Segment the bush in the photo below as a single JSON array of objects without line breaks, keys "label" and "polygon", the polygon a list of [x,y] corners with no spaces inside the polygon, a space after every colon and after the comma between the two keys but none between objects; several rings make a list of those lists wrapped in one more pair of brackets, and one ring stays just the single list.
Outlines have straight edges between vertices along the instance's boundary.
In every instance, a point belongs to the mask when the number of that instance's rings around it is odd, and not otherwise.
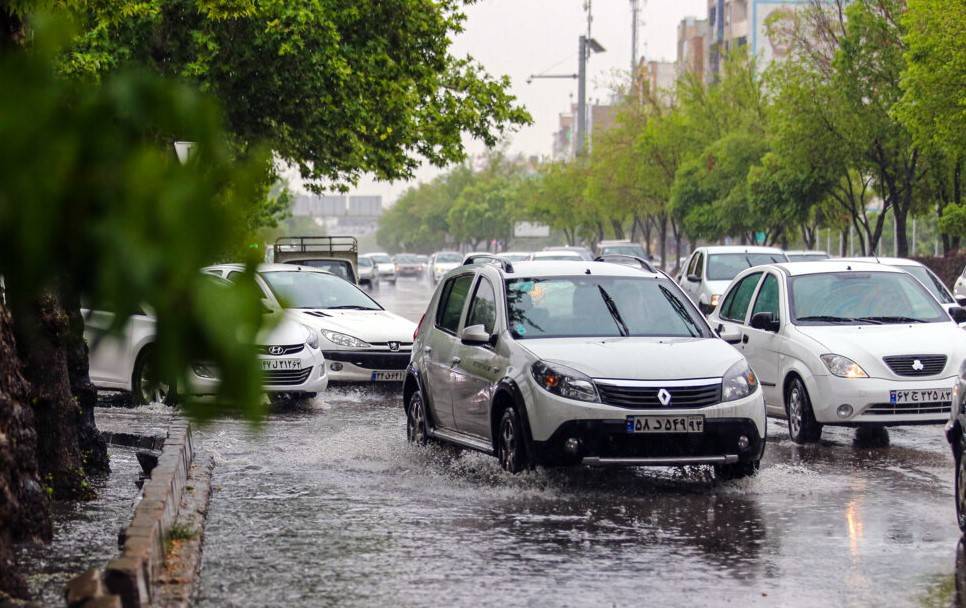
[{"label": "bush", "polygon": [[966,266],[966,254],[959,254],[946,257],[919,257],[911,258],[929,267],[952,291],[956,280]]}]

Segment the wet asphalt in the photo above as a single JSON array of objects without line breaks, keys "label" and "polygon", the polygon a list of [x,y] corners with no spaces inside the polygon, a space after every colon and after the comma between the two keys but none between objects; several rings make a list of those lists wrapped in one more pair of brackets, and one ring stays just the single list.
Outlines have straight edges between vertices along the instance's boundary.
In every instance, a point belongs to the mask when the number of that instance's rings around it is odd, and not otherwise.
[{"label": "wet asphalt", "polygon": [[[201,447],[216,456],[213,493],[205,539],[199,606],[830,606],[957,606],[957,560],[964,564],[953,506],[953,462],[939,426],[891,429],[889,446],[877,447],[857,443],[851,430],[826,428],[820,445],[801,447],[790,442],[784,422],[769,420],[767,450],[759,476],[748,480],[717,483],[708,469],[552,469],[509,477],[491,457],[439,447],[417,448],[407,445],[401,398],[397,392],[364,388],[334,388],[300,410],[277,410],[256,430],[242,421],[221,421],[198,430]],[[402,278],[396,286],[382,285],[371,293],[389,309],[417,321],[432,291],[428,282]]]}]

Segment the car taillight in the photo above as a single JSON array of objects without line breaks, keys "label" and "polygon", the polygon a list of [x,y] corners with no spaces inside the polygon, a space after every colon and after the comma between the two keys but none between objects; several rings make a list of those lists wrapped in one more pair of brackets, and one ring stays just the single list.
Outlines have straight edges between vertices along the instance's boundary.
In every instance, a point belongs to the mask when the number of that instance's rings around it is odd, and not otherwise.
[{"label": "car taillight", "polygon": [[425,312],[420,319],[414,332],[413,336],[413,340],[415,341],[419,335],[419,331],[423,322],[425,318]]}]

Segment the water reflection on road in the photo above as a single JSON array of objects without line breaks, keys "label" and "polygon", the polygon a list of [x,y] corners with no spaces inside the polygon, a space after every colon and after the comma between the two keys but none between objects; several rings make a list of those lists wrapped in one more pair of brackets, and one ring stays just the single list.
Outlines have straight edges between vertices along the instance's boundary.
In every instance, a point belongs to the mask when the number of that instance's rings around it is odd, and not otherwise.
[{"label": "water reflection on road", "polygon": [[[760,476],[752,480],[717,484],[705,468],[638,470],[554,469],[510,477],[490,457],[438,447],[418,449],[406,444],[400,398],[393,392],[341,387],[299,411],[275,412],[257,432],[240,421],[223,421],[198,432],[202,445],[216,455],[215,486],[206,538],[200,606],[371,606],[464,605],[468,606],[735,605],[950,605],[964,586],[956,576],[958,534],[952,503],[952,463],[939,426],[892,430],[890,448],[855,446],[851,431],[827,428],[822,445],[802,448],[789,442],[783,423],[769,422],[769,444]],[[372,293],[391,310],[418,320],[429,296],[428,284],[401,279],[396,287],[384,285]]]}]

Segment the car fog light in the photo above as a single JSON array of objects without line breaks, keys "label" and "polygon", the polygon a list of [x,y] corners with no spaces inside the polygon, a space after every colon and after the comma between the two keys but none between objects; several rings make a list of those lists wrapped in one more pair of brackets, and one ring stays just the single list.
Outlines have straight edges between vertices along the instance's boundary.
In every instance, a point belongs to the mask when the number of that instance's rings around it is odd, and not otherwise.
[{"label": "car fog light", "polygon": [[342,370],[343,366],[343,364],[339,362],[332,362],[330,365],[330,369],[337,372],[338,371]]},{"label": "car fog light", "polygon": [[564,449],[568,454],[573,455],[578,455],[580,446],[580,441],[576,438],[568,438],[564,444]]},{"label": "car fog light", "polygon": [[853,415],[853,407],[848,404],[842,404],[836,409],[837,415],[841,418],[847,418]]},{"label": "car fog light", "polygon": [[740,435],[738,439],[738,447],[741,451],[747,449],[750,443],[748,437],[744,435]]}]

